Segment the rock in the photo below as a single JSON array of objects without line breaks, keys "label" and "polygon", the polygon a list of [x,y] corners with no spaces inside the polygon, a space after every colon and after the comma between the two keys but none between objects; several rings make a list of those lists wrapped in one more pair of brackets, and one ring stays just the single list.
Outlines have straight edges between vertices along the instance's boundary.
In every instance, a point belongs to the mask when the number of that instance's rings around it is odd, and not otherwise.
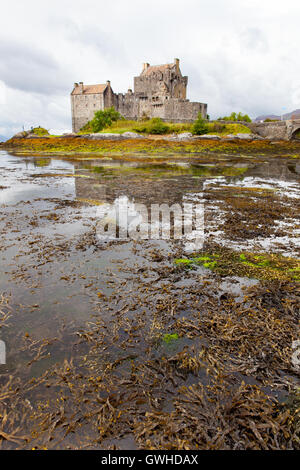
[{"label": "rock", "polygon": [[41,136],[31,133],[27,133],[29,134],[24,138],[29,139],[34,139],[38,138],[39,139],[50,138],[50,136],[49,135],[45,135]]},{"label": "rock", "polygon": [[189,132],[185,132],[181,133],[177,135],[179,141],[180,140],[184,140],[188,139],[193,138],[193,134]]},{"label": "rock", "polygon": [[60,137],[65,138],[74,138],[79,137],[81,136],[75,133],[65,133]]},{"label": "rock", "polygon": [[228,140],[232,140],[236,139],[236,136],[232,134],[226,134],[228,135],[225,135],[224,134],[223,139]]},{"label": "rock", "polygon": [[29,132],[27,131],[23,131],[21,132],[20,132],[13,136],[12,139],[19,139],[27,137],[29,134]]},{"label": "rock", "polygon": [[248,141],[257,140],[264,140],[264,138],[260,136],[254,134],[244,133],[238,133],[236,134],[229,134],[224,136],[223,138],[226,140],[250,140]]},{"label": "rock", "polygon": [[126,132],[122,134],[114,133],[96,133],[88,134],[74,135],[81,138],[83,138],[93,140],[115,140],[136,139],[141,139],[145,138],[141,135],[133,132]]},{"label": "rock", "polygon": [[87,139],[92,140],[121,140],[125,139],[121,134],[109,133],[95,133],[91,134],[83,134],[78,136],[78,137]]},{"label": "rock", "polygon": [[197,139],[212,140],[221,140],[221,137],[218,135],[202,134],[204,135],[197,136]]},{"label": "rock", "polygon": [[124,132],[122,135],[123,137],[128,138],[137,139],[141,139],[145,138],[145,137],[137,133],[132,132],[128,131],[129,132]]},{"label": "rock", "polygon": [[236,136],[236,138],[243,140],[252,140],[252,134],[241,133],[237,133]]},{"label": "rock", "polygon": [[[194,140],[198,137],[197,136],[193,136],[193,134],[189,132],[183,132],[185,133],[175,134],[171,135],[173,136],[165,137],[166,140],[171,141],[189,141]],[[164,138],[163,136],[162,138]]]},{"label": "rock", "polygon": [[252,140],[267,140],[266,138],[256,134],[252,134],[251,136]]}]

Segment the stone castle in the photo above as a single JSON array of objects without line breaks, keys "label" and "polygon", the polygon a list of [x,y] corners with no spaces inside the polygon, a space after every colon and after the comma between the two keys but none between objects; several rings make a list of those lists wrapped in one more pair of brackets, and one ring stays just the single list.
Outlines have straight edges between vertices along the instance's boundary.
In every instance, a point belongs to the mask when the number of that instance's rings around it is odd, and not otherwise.
[{"label": "stone castle", "polygon": [[73,91],[71,92],[72,126],[73,132],[77,132],[89,121],[94,118],[94,112],[98,110],[103,110],[113,106],[123,116],[127,119],[136,120],[143,118],[149,118],[158,117],[166,121],[177,122],[190,122],[196,119],[199,111],[205,119],[207,115],[207,104],[196,102],[190,102],[186,97],[188,77],[181,74],[179,63],[179,59],[175,59],[173,63],[153,66],[147,63],[143,63],[143,69],[140,75],[134,78],[134,92],[130,88],[126,94],[112,92],[113,91],[109,80],[105,84],[89,85],[84,85],[83,82],[75,83]]}]

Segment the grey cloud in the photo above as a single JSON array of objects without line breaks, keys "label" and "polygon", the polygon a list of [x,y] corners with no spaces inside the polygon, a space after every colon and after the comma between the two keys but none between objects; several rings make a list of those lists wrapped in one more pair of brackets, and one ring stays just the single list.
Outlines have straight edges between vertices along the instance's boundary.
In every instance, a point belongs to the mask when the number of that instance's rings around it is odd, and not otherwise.
[{"label": "grey cloud", "polygon": [[0,38],[0,78],[8,87],[24,91],[45,94],[59,94],[65,91],[68,84],[66,71],[61,70],[60,66],[48,52],[35,47],[12,41],[4,38]]},{"label": "grey cloud", "polygon": [[133,76],[140,73],[142,62],[159,63],[168,62],[177,56],[181,58],[182,72],[189,77],[188,98],[207,102],[210,116],[217,117],[235,111],[248,112],[252,117],[271,112],[279,115],[284,106],[286,112],[299,107],[299,86],[300,66],[298,56],[300,2],[295,0],[286,0],[284,4],[270,0],[226,0],[185,0],[184,9],[180,2],[172,0],[154,0],[146,5],[140,0],[116,0],[109,2],[102,0],[69,1],[53,0],[50,5],[32,0],[26,0],[23,10],[17,1],[3,2],[0,20],[0,78],[8,87],[6,105],[0,99],[0,134],[12,132],[24,125],[39,124],[54,128],[70,128],[70,106],[69,95],[74,80],[95,83],[111,79],[114,91],[123,91],[132,86]]}]

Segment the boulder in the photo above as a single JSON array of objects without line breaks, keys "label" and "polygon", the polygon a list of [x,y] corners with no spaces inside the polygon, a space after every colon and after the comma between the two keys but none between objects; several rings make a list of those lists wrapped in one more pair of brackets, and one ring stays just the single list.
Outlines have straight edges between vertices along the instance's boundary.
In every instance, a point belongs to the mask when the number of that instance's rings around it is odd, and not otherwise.
[{"label": "boulder", "polygon": [[44,136],[37,135],[33,133],[28,133],[26,137],[24,138],[29,139],[38,139],[36,138],[41,139],[50,138],[50,136],[48,135],[42,135]]},{"label": "boulder", "polygon": [[65,133],[60,137],[65,138],[73,138],[80,137],[78,134],[74,133]]},{"label": "boulder", "polygon": [[24,131],[20,132],[16,134],[11,138],[13,139],[19,139],[27,137],[29,134],[29,132],[27,131]]},{"label": "boulder", "polygon": [[221,140],[221,137],[218,135],[208,134],[204,134],[196,137],[198,138],[196,139],[211,140]]},{"label": "boulder", "polygon": [[192,133],[190,132],[185,132],[181,133],[177,135],[178,139],[179,140],[183,140],[190,139],[194,137]]},{"label": "boulder", "polygon": [[129,132],[124,132],[122,135],[123,137],[133,139],[141,139],[145,138],[145,137],[137,133],[128,131]]},{"label": "boulder", "polygon": [[78,137],[87,139],[92,140],[122,140],[126,138],[123,138],[122,134],[108,133],[93,133],[91,134],[83,134],[78,136]]},{"label": "boulder", "polygon": [[166,137],[165,139],[171,141],[189,141],[194,140],[198,137],[194,136],[193,135],[193,134],[189,132],[183,132],[185,133],[175,134],[174,134],[171,136]]}]

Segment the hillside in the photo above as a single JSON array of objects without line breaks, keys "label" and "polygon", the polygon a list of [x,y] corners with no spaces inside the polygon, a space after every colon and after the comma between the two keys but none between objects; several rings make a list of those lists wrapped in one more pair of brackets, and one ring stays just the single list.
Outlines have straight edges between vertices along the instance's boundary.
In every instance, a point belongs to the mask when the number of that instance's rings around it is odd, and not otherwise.
[{"label": "hillside", "polygon": [[[279,115],[270,114],[268,115],[261,115],[257,117],[254,121],[257,122],[264,121],[265,119],[280,120],[281,120],[281,116]],[[300,119],[300,109],[297,109],[289,113],[283,115],[283,119],[285,120],[294,119]]]}]

